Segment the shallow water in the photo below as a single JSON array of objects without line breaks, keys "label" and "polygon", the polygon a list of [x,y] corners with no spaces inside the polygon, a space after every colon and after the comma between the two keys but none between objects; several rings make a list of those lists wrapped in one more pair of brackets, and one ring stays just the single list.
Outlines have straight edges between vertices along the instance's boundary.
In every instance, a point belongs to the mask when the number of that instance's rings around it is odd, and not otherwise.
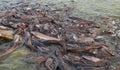
[{"label": "shallow water", "polygon": [[[28,1],[32,3],[40,3],[38,2],[42,3],[41,2],[45,4],[49,3],[51,6],[59,8],[60,7],[64,7],[65,5],[69,7],[71,7],[75,9],[72,13],[74,15],[85,19],[92,20],[97,17],[99,16],[108,17],[115,17],[119,19],[120,17],[120,0],[24,0],[24,1]],[[13,53],[10,56],[9,55],[7,59],[0,61],[0,70],[35,70],[35,68],[34,64],[26,64],[22,61],[29,52],[29,50],[25,48],[22,48],[18,50]],[[6,8],[10,7],[15,6],[16,3],[23,1],[23,0],[0,0],[0,10],[6,10]],[[43,69],[42,69],[40,70],[45,70]]]},{"label": "shallow water", "polygon": [[54,7],[64,7],[62,6],[66,5],[75,9],[77,10],[72,13],[80,17],[87,18],[85,17],[96,16],[110,16],[119,18],[120,16],[120,12],[119,14],[120,10],[120,0],[0,0],[0,9],[4,8],[4,6],[9,5],[9,6],[15,3],[22,1],[28,1],[33,3],[37,3],[41,2],[44,3],[48,3],[54,5]]}]

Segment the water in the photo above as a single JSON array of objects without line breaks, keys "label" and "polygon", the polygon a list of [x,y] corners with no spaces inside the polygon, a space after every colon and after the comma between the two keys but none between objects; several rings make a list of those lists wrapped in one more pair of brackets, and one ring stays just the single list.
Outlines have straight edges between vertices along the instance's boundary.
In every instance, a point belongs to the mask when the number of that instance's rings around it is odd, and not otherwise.
[{"label": "water", "polygon": [[37,3],[40,2],[45,3],[54,4],[54,7],[64,7],[62,6],[66,5],[75,9],[77,10],[73,12],[75,13],[74,14],[78,16],[83,18],[96,16],[106,16],[115,17],[119,18],[120,16],[120,12],[119,14],[120,10],[120,0],[0,0],[0,8],[1,10],[4,6],[8,5],[11,6],[8,4],[12,4],[22,1],[28,1],[33,3]]},{"label": "water", "polygon": [[[66,6],[74,8],[74,10],[72,12],[73,15],[76,16],[86,19],[91,20],[99,16],[108,17],[114,17],[119,19],[120,17],[120,0],[0,0],[0,10],[3,11],[10,7],[15,6],[15,4],[21,1],[28,1],[32,3],[36,3],[40,2],[45,4],[49,3],[52,6],[56,8],[61,8],[65,6],[66,4]],[[29,53],[28,49],[22,48],[24,49],[20,49],[16,51],[12,54],[6,59],[2,61],[0,61],[0,70],[35,70],[35,68],[34,64],[32,65],[33,64],[28,65],[24,63],[23,63],[22,59],[26,56],[25,55]],[[40,69],[43,70],[45,69]]]}]

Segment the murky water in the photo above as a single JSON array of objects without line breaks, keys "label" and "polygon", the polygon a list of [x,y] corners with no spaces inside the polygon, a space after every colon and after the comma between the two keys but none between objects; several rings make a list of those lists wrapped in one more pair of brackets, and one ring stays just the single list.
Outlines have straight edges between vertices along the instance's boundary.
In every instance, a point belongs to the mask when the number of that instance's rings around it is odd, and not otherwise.
[{"label": "murky water", "polygon": [[43,3],[48,3],[54,5],[54,7],[64,7],[62,6],[66,5],[75,9],[77,10],[72,13],[80,17],[87,18],[85,17],[98,16],[110,16],[119,18],[120,16],[120,12],[119,14],[120,10],[120,0],[0,0],[0,9],[5,8],[3,7],[9,5],[7,6],[15,5],[13,4],[21,1],[28,1],[34,3],[42,2]]},{"label": "murky water", "polygon": [[[47,1],[55,3],[57,3],[58,6],[62,6],[60,5],[65,4],[68,6],[70,6],[78,10],[79,11],[75,14],[81,14],[78,16],[81,16],[82,17],[86,15],[87,16],[111,16],[120,17],[120,12],[119,14],[120,10],[120,0],[72,0],[75,2],[71,2],[71,0],[64,0],[66,1],[62,0],[64,1],[60,0],[54,0],[50,1],[52,0],[47,0]],[[83,16],[82,16],[81,15],[83,14]]]},{"label": "murky water", "polygon": [[[40,3],[38,2],[46,4],[49,3],[51,6],[56,7],[58,8],[63,7],[66,5],[66,6],[71,7],[75,9],[72,13],[74,15],[82,18],[91,20],[98,16],[103,16],[107,17],[105,16],[115,17],[119,19],[120,17],[120,0],[24,0],[25,1],[28,1],[32,3]],[[25,55],[29,53],[29,50],[24,48],[22,49],[20,49],[11,54],[10,57],[9,57],[6,59],[2,61],[0,61],[0,70],[35,70],[35,68],[34,64],[26,65],[28,64],[23,63],[23,61],[22,61],[25,56]],[[5,0],[0,0],[0,9],[1,11],[5,10],[10,7],[14,6],[19,2],[23,1],[23,0]],[[40,69],[43,70],[45,69]]]}]

